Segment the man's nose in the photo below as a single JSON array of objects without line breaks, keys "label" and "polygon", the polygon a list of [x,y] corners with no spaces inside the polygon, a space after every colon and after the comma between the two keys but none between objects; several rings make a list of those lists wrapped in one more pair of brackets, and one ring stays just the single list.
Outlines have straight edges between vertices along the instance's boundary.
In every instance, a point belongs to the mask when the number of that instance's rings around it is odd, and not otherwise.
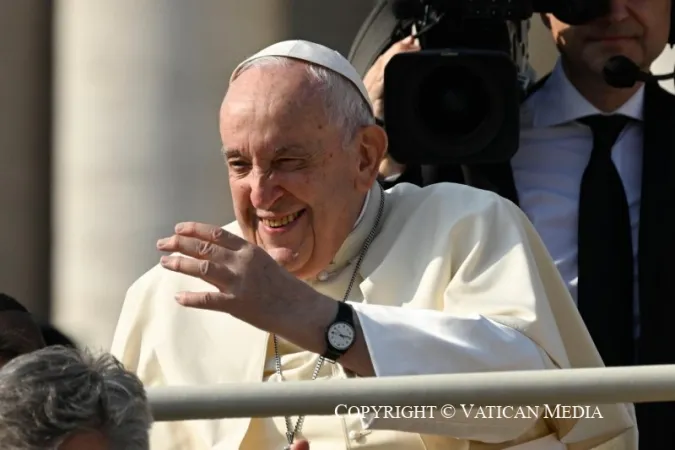
[{"label": "man's nose", "polygon": [[256,170],[251,173],[251,192],[250,197],[252,206],[256,209],[266,210],[271,208],[274,203],[283,195],[283,191],[274,178],[274,176],[260,170]]},{"label": "man's nose", "polygon": [[625,20],[629,16],[628,7],[628,3],[632,0],[609,0],[610,4],[610,11],[606,17],[609,21],[614,22],[619,22]]}]

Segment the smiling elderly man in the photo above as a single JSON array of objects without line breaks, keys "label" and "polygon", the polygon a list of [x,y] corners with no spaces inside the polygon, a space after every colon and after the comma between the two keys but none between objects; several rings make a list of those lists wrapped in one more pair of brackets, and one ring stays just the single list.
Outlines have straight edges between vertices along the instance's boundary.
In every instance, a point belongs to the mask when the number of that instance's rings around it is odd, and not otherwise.
[{"label": "smiling elderly man", "polygon": [[[114,340],[113,352],[149,386],[246,382],[271,382],[337,378],[590,367],[603,365],[562,281],[534,229],[514,205],[491,193],[459,185],[441,184],[423,188],[402,184],[385,193],[375,181],[387,144],[386,133],[375,124],[365,88],[352,66],[335,51],[304,41],[286,41],[266,48],[237,67],[221,109],[220,129],[237,221],[223,227],[197,223],[178,223],[173,236],[158,241],[158,249],[170,254],[134,284],[128,292]],[[603,418],[546,420],[535,417],[514,419],[411,419],[362,421],[350,416],[193,421],[156,424],[151,437],[156,449],[211,449],[280,450],[293,441],[308,439],[313,450],[352,448],[397,450],[448,449],[590,449],[609,441],[622,449],[634,449],[635,430],[630,406],[600,406]]]}]

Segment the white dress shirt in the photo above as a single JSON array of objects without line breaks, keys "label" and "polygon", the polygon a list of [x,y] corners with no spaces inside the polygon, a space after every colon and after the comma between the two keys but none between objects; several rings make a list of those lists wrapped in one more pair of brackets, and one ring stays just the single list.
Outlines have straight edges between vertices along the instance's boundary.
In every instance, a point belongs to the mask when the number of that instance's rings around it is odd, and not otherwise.
[{"label": "white dress shirt", "polygon": [[[578,281],[577,250],[578,210],[581,180],[591,155],[593,140],[590,128],[575,121],[581,117],[602,113],[587,101],[568,80],[558,61],[550,77],[540,89],[527,99],[521,110],[521,134],[519,150],[511,161],[520,206],[532,222],[543,240],[576,302]],[[635,283],[635,309],[636,333],[639,333],[638,316],[637,258],[642,169],[642,127],[644,87],[615,112],[633,118],[637,122],[629,123],[619,137],[612,150],[612,159],[623,182],[628,201],[632,231]]]}]

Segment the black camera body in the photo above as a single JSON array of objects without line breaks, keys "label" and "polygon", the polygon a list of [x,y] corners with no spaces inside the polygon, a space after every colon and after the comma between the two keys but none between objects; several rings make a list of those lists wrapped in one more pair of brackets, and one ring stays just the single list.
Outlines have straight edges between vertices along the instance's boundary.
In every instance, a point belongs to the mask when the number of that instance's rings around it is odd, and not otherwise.
[{"label": "black camera body", "polygon": [[584,23],[606,14],[611,5],[607,0],[385,0],[377,5],[363,25],[352,46],[349,59],[362,76],[380,55],[395,42],[412,35],[419,40],[422,51],[396,54],[386,66],[384,79],[384,125],[389,136],[389,153],[397,162],[407,165],[427,165],[434,166],[497,163],[507,161],[516,153],[519,142],[519,109],[526,89],[533,81],[529,73],[528,46],[529,20],[534,13],[552,13],[568,24]]},{"label": "black camera body", "polygon": [[508,54],[499,51],[487,50],[424,50],[416,53],[403,53],[393,57],[385,70],[385,87],[384,120],[390,143],[389,152],[395,160],[407,164],[491,163],[510,159],[518,148],[519,136],[519,111],[521,87],[518,81],[518,71]]},{"label": "black camera body", "polygon": [[527,42],[529,29],[527,21],[502,20],[506,17],[519,17],[523,12],[516,9],[498,8],[499,2],[480,1],[474,10],[434,10],[426,7],[427,16],[402,19],[399,34],[413,34],[415,29],[422,30],[418,37],[423,51],[395,55],[385,68],[385,103],[384,120],[390,141],[389,152],[395,160],[407,164],[493,163],[510,159],[517,150],[519,138],[519,109],[521,97],[529,82],[525,74],[528,66]]}]

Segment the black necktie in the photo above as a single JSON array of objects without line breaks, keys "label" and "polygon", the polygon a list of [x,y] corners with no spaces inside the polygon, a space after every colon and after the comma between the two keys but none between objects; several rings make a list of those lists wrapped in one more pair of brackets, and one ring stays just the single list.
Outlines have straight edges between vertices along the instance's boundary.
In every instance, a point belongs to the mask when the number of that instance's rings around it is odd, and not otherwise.
[{"label": "black necktie", "polygon": [[578,305],[580,313],[606,366],[634,365],[633,251],[628,203],[622,181],[611,159],[611,150],[619,135],[629,119],[623,116],[597,116],[583,118],[578,121],[591,127],[593,134],[593,148],[590,161],[582,177],[579,205],[578,254]]}]

